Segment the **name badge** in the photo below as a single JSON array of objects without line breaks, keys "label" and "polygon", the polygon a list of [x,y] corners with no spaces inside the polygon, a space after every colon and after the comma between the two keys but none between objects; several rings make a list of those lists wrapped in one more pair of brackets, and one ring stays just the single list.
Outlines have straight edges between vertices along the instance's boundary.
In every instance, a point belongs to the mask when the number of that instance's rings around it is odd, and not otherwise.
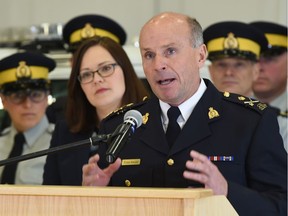
[{"label": "name badge", "polygon": [[123,159],[122,162],[121,166],[122,165],[123,166],[127,166],[140,165],[141,161],[141,159]]}]

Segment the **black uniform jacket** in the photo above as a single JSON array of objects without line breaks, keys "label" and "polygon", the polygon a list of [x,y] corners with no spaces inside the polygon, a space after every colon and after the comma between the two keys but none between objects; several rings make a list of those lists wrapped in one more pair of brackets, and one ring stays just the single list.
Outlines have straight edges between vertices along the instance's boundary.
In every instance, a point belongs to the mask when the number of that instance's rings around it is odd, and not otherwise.
[{"label": "black uniform jacket", "polygon": [[[140,111],[143,117],[143,124],[135,131],[130,140],[121,150],[119,156],[122,160],[122,167],[111,177],[110,186],[153,187],[167,187],[182,188],[203,186],[198,183],[188,180],[183,177],[186,161],[190,159],[189,152],[195,150],[206,155],[211,158],[228,182],[228,199],[240,215],[286,215],[287,201],[287,154],[283,146],[275,113],[263,104],[238,95],[218,92],[210,81],[206,80],[207,89],[195,108],[182,130],[174,145],[169,150],[161,120],[161,111],[158,99],[153,97],[142,104],[121,109],[107,117],[100,128],[100,134],[111,134],[119,124],[123,123],[124,113],[129,109],[136,109]],[[89,147],[71,152],[53,155],[47,158],[44,174],[44,184],[51,184],[80,185],[82,176],[82,165],[88,161],[89,153]],[[52,147],[73,141],[88,138],[90,135],[76,135],[69,133],[65,126],[57,125],[51,142]],[[99,164],[102,168],[108,165],[105,159],[107,144],[101,144],[99,148],[100,160]]]}]

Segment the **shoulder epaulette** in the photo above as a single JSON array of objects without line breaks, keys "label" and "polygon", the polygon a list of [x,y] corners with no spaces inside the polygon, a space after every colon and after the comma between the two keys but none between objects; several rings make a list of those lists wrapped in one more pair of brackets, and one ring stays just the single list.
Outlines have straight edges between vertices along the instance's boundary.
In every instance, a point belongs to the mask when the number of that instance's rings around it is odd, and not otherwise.
[{"label": "shoulder epaulette", "polygon": [[258,112],[259,113],[263,113],[263,112],[268,106],[268,105],[259,101],[255,99],[251,98],[236,94],[227,92],[223,92],[223,98],[226,100],[242,105],[246,107],[254,110]]},{"label": "shoulder epaulette", "polygon": [[134,103],[130,103],[123,106],[118,109],[113,111],[109,114],[107,115],[105,119],[106,119],[106,120],[111,118],[115,116],[120,114],[125,113],[130,110],[135,109],[137,109],[146,103],[148,99],[149,98],[145,97],[144,96],[143,101],[140,102],[135,104]]},{"label": "shoulder epaulette", "polygon": [[288,110],[284,111],[280,111],[279,113],[279,116],[288,118]]},{"label": "shoulder epaulette", "polygon": [[282,111],[277,107],[270,106],[273,111],[278,115],[276,116],[280,116],[286,118],[288,117],[288,111],[286,110],[287,111]]}]

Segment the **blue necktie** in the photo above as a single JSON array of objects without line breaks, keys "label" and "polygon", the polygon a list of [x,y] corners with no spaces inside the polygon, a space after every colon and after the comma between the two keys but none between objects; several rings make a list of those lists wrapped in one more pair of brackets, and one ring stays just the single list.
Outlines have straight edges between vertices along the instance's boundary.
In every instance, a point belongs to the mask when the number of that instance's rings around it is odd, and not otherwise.
[{"label": "blue necktie", "polygon": [[177,121],[178,118],[181,113],[178,107],[175,107],[171,106],[168,111],[167,114],[167,115],[169,119],[168,127],[166,133],[167,142],[168,142],[170,149],[172,146],[175,142],[181,130],[181,129]]},{"label": "blue necktie", "polygon": [[[9,165],[7,165],[5,166],[2,173],[1,184],[14,184],[15,182],[15,175],[18,163],[13,163]],[[15,135],[14,140],[14,144],[12,149],[8,158],[11,158],[16,157],[21,155],[23,150],[23,146],[25,142],[25,138],[23,134],[24,133],[19,133]]]}]

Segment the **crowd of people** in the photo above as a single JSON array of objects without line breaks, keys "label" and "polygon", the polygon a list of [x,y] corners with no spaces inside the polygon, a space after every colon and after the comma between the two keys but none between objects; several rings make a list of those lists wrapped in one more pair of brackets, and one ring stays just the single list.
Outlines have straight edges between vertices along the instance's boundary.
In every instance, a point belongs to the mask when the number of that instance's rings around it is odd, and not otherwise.
[{"label": "crowd of people", "polygon": [[[123,47],[126,40],[126,32],[117,22],[107,17],[90,14],[76,17],[67,22],[63,29],[63,38],[72,54],[70,75],[67,85],[68,95],[48,107],[47,98],[51,91],[48,73],[56,68],[56,62],[41,53],[28,51],[14,54],[0,61],[0,95],[11,122],[0,134],[0,155],[2,160],[87,139],[100,134],[112,134],[122,122],[126,112],[133,109],[140,112],[143,120],[142,125],[138,128],[113,161],[107,161],[106,154],[109,144],[113,143],[113,136],[107,143],[79,148],[0,167],[1,184],[27,184],[93,186],[149,187],[174,188],[191,188],[200,187],[212,189],[214,195],[225,195],[239,215],[287,215],[287,33],[287,27],[274,23],[261,21],[250,23],[227,21],[215,23],[203,30],[199,22],[194,18],[184,14],[171,12],[163,12],[154,16],[144,24],[140,32],[139,45],[145,75],[153,94],[138,77],[128,56]],[[211,80],[200,77],[200,70],[208,60]]]}]

